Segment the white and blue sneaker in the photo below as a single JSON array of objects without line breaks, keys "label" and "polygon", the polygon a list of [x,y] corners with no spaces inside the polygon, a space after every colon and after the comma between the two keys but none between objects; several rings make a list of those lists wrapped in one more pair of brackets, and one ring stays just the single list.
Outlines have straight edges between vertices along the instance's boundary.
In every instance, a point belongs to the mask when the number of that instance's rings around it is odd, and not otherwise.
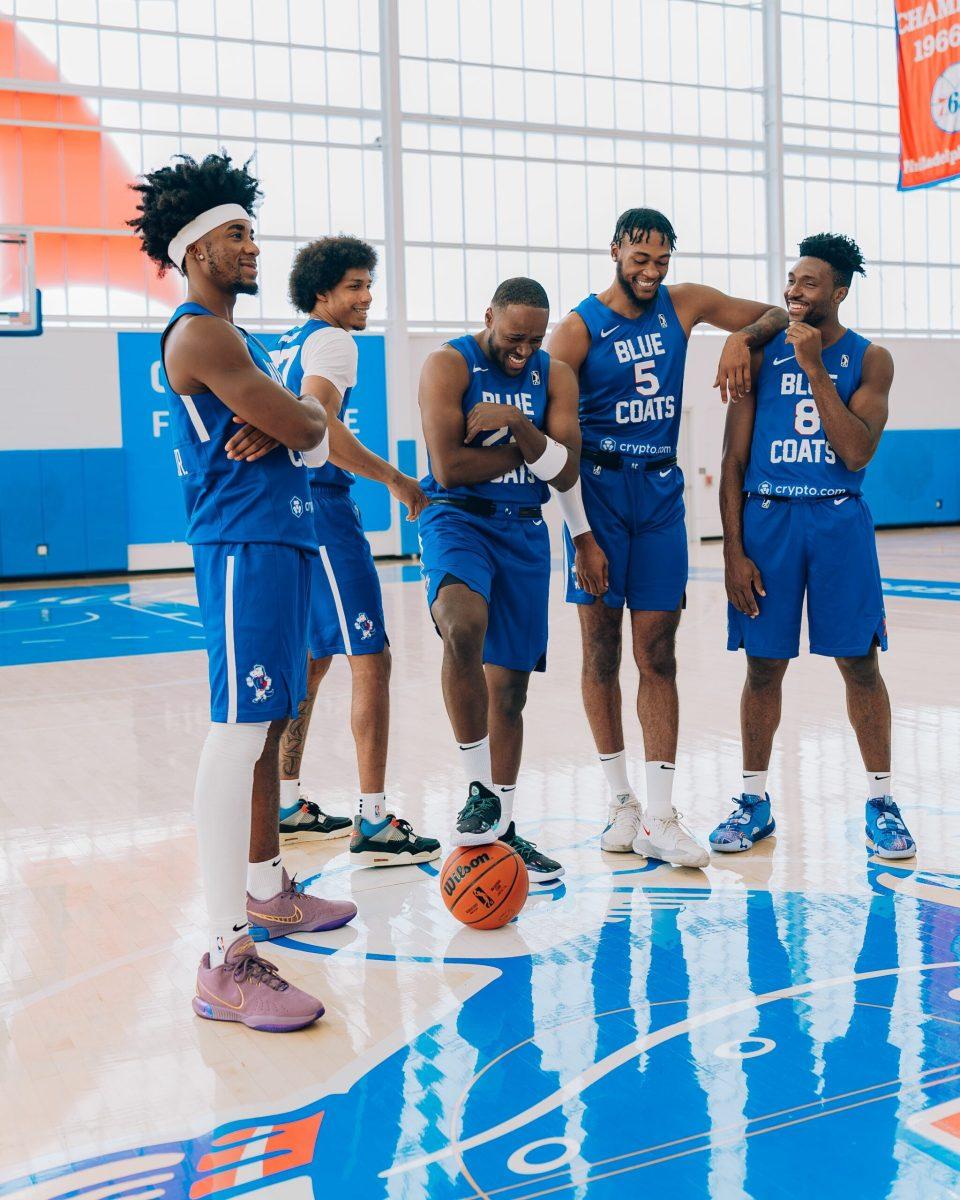
[{"label": "white and blue sneaker", "polygon": [[719,824],[709,835],[711,850],[727,853],[740,852],[751,849],[756,842],[772,834],[776,827],[772,816],[769,792],[762,798],[757,795],[742,794],[739,800],[734,799],[735,808],[728,818]]},{"label": "white and blue sneaker", "polygon": [[883,797],[868,800],[865,807],[866,828],[866,847],[881,858],[896,859],[913,857],[916,852],[916,844],[902,818],[898,807],[894,802],[892,796],[887,795]]}]

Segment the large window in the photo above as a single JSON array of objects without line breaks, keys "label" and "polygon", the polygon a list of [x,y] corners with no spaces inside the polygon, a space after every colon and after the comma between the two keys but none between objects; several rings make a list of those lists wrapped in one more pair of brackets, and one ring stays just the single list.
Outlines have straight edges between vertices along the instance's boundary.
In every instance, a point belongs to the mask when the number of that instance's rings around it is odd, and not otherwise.
[{"label": "large window", "polygon": [[133,177],[183,151],[197,156],[226,147],[237,160],[252,156],[266,195],[257,220],[263,263],[261,296],[241,301],[244,320],[254,325],[287,323],[286,277],[297,244],[331,230],[348,229],[379,243],[384,235],[377,3],[365,0],[58,0],[0,0],[0,75],[13,80],[0,91],[0,223],[35,228],[38,268],[47,320],[153,325],[164,319],[181,286],[172,274],[159,283],[124,224],[136,204],[128,186]]},{"label": "large window", "polygon": [[783,0],[784,209],[788,256],[801,236],[827,228],[855,236],[869,263],[867,280],[854,286],[844,311],[850,323],[866,331],[881,333],[953,332],[960,296],[960,265],[960,245],[960,186],[955,183],[907,193],[897,192],[899,146],[895,40],[892,3],[882,0]]},{"label": "large window", "polygon": [[[180,151],[199,155],[224,145],[238,160],[252,156],[266,192],[258,229],[263,248],[262,294],[242,303],[244,320],[261,328],[290,322],[285,282],[292,253],[301,242],[327,232],[352,231],[381,246],[387,236],[401,237],[407,325],[448,331],[478,320],[498,279],[522,272],[543,280],[558,314],[609,280],[608,242],[617,213],[639,203],[663,209],[680,235],[673,278],[706,281],[736,293],[768,297],[767,209],[782,195],[787,258],[802,235],[826,228],[853,233],[867,253],[871,275],[850,300],[850,320],[871,333],[948,331],[959,303],[960,255],[956,184],[903,195],[897,191],[897,116],[894,30],[890,0],[432,0],[397,0],[399,112],[387,110],[381,92],[381,0],[0,0],[0,223],[33,228],[48,321],[157,326],[181,290],[176,277],[159,283],[123,223],[132,213],[131,179]],[[764,19],[781,10],[783,163],[767,162],[764,135]],[[385,262],[375,294],[374,325],[386,318]],[[390,136],[400,143],[398,158],[383,153]],[[396,196],[398,212],[385,212],[384,195]],[[397,178],[385,189],[384,172],[397,163]]]},{"label": "large window", "polygon": [[408,316],[411,326],[442,328],[480,318],[497,279],[522,272],[539,278],[561,311],[610,281],[609,242],[618,212],[638,204],[659,207],[671,217],[680,237],[676,275],[751,295],[765,291],[761,18],[756,4],[669,0],[513,0],[400,0],[400,56]]}]

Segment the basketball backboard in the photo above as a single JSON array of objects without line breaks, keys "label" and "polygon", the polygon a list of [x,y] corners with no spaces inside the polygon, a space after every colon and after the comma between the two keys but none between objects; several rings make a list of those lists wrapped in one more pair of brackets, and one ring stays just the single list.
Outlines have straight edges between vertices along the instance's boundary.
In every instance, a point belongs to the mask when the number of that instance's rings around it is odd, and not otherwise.
[{"label": "basketball backboard", "polygon": [[36,284],[33,233],[13,227],[0,226],[0,336],[36,336],[42,332],[41,296]]}]

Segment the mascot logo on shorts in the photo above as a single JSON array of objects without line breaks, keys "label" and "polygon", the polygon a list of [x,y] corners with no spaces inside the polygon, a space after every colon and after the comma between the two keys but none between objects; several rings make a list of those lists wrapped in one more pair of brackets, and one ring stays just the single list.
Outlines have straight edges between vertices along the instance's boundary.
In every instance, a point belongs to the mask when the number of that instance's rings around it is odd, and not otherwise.
[{"label": "mascot logo on shorts", "polygon": [[601,450],[608,452],[612,452],[616,450],[616,442],[614,438],[606,437],[602,439],[600,444]]},{"label": "mascot logo on shorts", "polygon": [[273,696],[272,681],[262,664],[256,664],[246,678],[246,685],[254,689],[253,703],[258,703],[268,699]]},{"label": "mascot logo on shorts", "polygon": [[365,612],[360,612],[357,617],[354,623],[354,627],[360,634],[362,640],[366,640],[373,636],[375,627],[373,622]]},{"label": "mascot logo on shorts", "polygon": [[293,496],[290,501],[290,507],[293,515],[298,518],[304,513],[304,505],[302,500],[297,496]]}]

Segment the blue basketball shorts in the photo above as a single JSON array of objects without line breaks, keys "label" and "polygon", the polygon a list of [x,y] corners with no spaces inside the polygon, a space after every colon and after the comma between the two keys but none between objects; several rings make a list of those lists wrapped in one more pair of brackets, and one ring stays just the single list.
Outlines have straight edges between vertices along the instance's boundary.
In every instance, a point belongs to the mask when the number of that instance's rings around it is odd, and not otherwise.
[{"label": "blue basketball shorts", "polygon": [[422,571],[426,587],[427,603],[431,611],[445,577],[449,574],[483,597],[489,609],[483,656],[486,663],[524,672],[545,671],[548,634],[548,610],[550,567],[549,531],[542,519],[521,518],[501,513],[489,517],[475,515],[447,505],[433,504],[422,512],[419,525]]},{"label": "blue basketball shorts", "polygon": [[887,650],[886,622],[872,516],[864,500],[857,495],[808,501],[786,502],[751,496],[744,503],[744,548],[759,570],[766,595],[758,598],[759,615],[752,619],[728,604],[728,650],[743,649],[753,657],[786,659],[798,656],[803,604],[806,595],[810,653],[834,657],[861,657],[875,644]]},{"label": "blue basketball shorts", "polygon": [[[582,494],[585,511],[597,542],[608,559],[608,590],[601,599],[606,606],[637,611],[675,611],[683,601],[688,575],[688,552],[684,517],[683,474],[678,465],[646,471],[643,459],[625,459],[623,469],[616,470],[583,460],[581,467]],[[565,526],[566,602],[585,605],[593,604],[597,599],[577,586],[574,570],[574,546]]]},{"label": "blue basketball shorts", "polygon": [[308,645],[313,659],[343,654],[351,656],[380,653],[388,643],[385,627],[381,586],[369,544],[363,531],[360,513],[347,488],[314,485],[311,490],[314,507],[313,514],[319,553],[313,562],[308,637]]},{"label": "blue basketball shorts", "polygon": [[279,544],[259,543],[239,544],[198,544],[193,547],[197,593],[207,643],[212,721],[231,723],[260,722],[295,716],[306,691],[306,635],[312,555],[299,548]]}]

